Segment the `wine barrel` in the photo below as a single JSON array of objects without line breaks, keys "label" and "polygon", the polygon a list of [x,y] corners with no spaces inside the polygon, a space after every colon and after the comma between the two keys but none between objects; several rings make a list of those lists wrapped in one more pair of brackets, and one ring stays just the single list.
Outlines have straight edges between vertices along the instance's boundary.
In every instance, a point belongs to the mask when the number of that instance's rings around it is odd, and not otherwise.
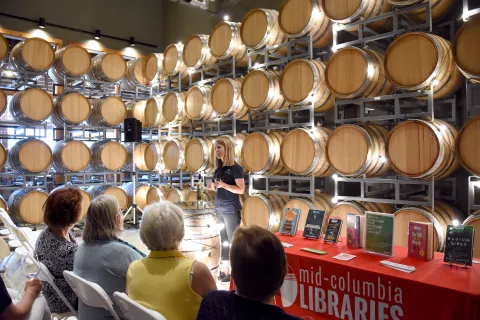
[{"label": "wine barrel", "polygon": [[394,225],[394,245],[399,246],[408,247],[408,224],[410,221],[425,222],[433,223],[433,234],[434,232],[433,246],[435,250],[440,252],[444,249],[446,237],[446,231],[447,225],[452,225],[454,220],[461,222],[463,219],[462,214],[453,207],[441,202],[435,202],[434,208],[428,206],[410,207],[404,207],[395,212]]},{"label": "wine barrel", "polygon": [[147,128],[152,127],[158,125],[159,119],[159,107],[156,98],[148,98],[150,99],[127,103],[126,106],[128,111],[127,115],[132,118],[136,118],[137,120],[141,121],[143,128]]},{"label": "wine barrel", "polygon": [[187,67],[184,62],[182,56],[184,47],[183,44],[171,44],[166,48],[164,52],[163,67],[164,72],[169,76],[173,76],[178,75],[180,72],[182,79],[188,79]]},{"label": "wine barrel", "polygon": [[11,100],[9,106],[9,110],[12,117],[15,121],[33,123],[41,123],[47,119],[53,111],[53,102],[51,96],[44,90],[37,88],[31,88],[24,91],[20,91],[15,94]]},{"label": "wine barrel", "polygon": [[173,203],[178,203],[186,201],[186,198],[190,190],[190,187],[186,186],[181,189],[175,188],[171,188],[166,194],[166,200],[167,200]]},{"label": "wine barrel", "polygon": [[153,142],[148,143],[139,143],[135,145],[135,151],[133,151],[133,145],[129,144],[126,148],[127,152],[127,160],[123,169],[133,171],[133,162],[136,166],[136,170],[145,171],[153,171],[157,169],[159,159],[159,155],[158,144]]},{"label": "wine barrel", "polygon": [[[197,202],[197,191],[195,190],[191,190],[186,194],[185,201],[186,202]],[[204,195],[207,202],[211,202],[212,203],[215,201],[216,193],[215,191],[211,190],[204,190]]]},{"label": "wine barrel", "polygon": [[350,177],[355,177],[365,175],[368,177],[373,177],[382,175],[388,171],[390,167],[385,154],[385,143],[388,134],[388,130],[378,125],[371,124],[367,124],[360,126],[347,124],[335,129],[327,141],[327,159],[335,172],[343,176]]},{"label": "wine barrel", "polygon": [[190,119],[187,116],[185,108],[185,100],[186,94],[183,92],[168,92],[163,98],[162,109],[162,113],[164,118],[167,123],[171,124],[175,124],[179,123],[182,125],[186,125],[190,123]]},{"label": "wine barrel", "polygon": [[[248,12],[243,19],[240,29],[240,36],[244,45],[248,48],[255,50],[261,49],[265,47],[270,47],[278,45],[288,41],[287,35],[282,31],[278,20],[279,12],[275,10],[256,8]],[[275,54],[285,56],[287,52],[287,47],[283,47],[279,49],[271,52]]]},{"label": "wine barrel", "polygon": [[81,218],[85,218],[92,199],[91,195],[86,190],[70,185],[62,185],[52,190],[50,194],[51,194],[56,191],[62,189],[66,187],[73,188],[77,189],[81,194],[82,198],[81,209],[82,213],[81,214]]},{"label": "wine barrel", "polygon": [[234,153],[235,161],[243,167],[244,173],[248,173],[248,169],[245,167],[245,163],[242,156],[242,152],[243,144],[247,136],[246,134],[241,133],[237,133],[236,136],[230,136],[224,135],[226,136],[221,136],[221,138],[228,139],[231,141],[234,146]]},{"label": "wine barrel", "polygon": [[284,208],[289,198],[283,196],[273,195],[266,196],[261,194],[259,195],[252,195],[245,200],[243,207],[243,218],[246,226],[257,225],[276,233],[279,229]]},{"label": "wine barrel", "polygon": [[455,140],[457,136],[457,130],[449,124],[443,121],[439,120],[428,121],[424,120],[409,120],[399,124],[393,128],[388,137],[385,147],[392,169],[401,175],[416,179],[441,179],[448,176],[456,170],[458,166],[458,162],[455,155]]},{"label": "wine barrel", "polygon": [[[480,114],[465,124],[461,129],[456,139],[456,154],[458,159],[463,167],[470,173],[477,176],[480,176],[480,162],[477,160],[480,159],[480,148],[478,148],[478,144],[480,140]],[[479,231],[480,234],[480,228]]]},{"label": "wine barrel", "polygon": [[354,47],[347,47],[336,52],[329,60],[326,67],[326,84],[336,97],[351,99],[359,96],[368,97],[375,97],[385,95],[392,93],[394,89],[392,85],[385,75],[383,63],[383,55],[369,49],[362,49]]},{"label": "wine barrel", "polygon": [[332,206],[331,200],[332,196],[328,194],[317,192],[315,195],[315,199],[313,202],[311,199],[303,198],[294,198],[288,201],[285,205],[282,212],[283,212],[288,208],[295,208],[300,209],[300,217],[298,223],[298,230],[300,231],[304,230],[309,210],[318,210],[325,211],[325,214],[331,210]]},{"label": "wine barrel", "polygon": [[7,151],[5,147],[1,142],[0,144],[0,168],[3,168],[6,163],[7,159]]},{"label": "wine barrel", "polygon": [[65,80],[65,77],[72,78],[80,78],[89,71],[91,64],[91,60],[90,53],[82,47],[78,45],[70,45],[59,50],[55,54],[55,58],[53,64],[48,72],[49,75],[55,82],[63,84]]},{"label": "wine barrel", "polygon": [[90,150],[86,144],[81,141],[72,140],[68,141],[59,141],[55,146],[53,152],[53,162],[52,164],[55,170],[59,172],[73,172],[86,170],[88,168],[91,158],[91,154]]},{"label": "wine barrel", "polygon": [[287,64],[283,70],[280,85],[281,91],[286,100],[293,104],[309,104],[313,103],[317,112],[323,112],[332,109],[334,105],[334,96],[326,84],[324,75],[326,67],[325,62],[303,59],[296,59]]},{"label": "wine barrel", "polygon": [[15,222],[20,223],[40,224],[43,223],[44,215],[44,205],[48,197],[47,193],[41,189],[35,188],[27,188],[25,189],[20,189],[13,192],[8,199],[8,203],[9,213],[11,217]]},{"label": "wine barrel", "polygon": [[302,128],[294,129],[286,134],[280,146],[280,151],[281,161],[289,172],[299,175],[313,175],[320,177],[329,176],[332,172],[330,165],[327,160],[326,149],[326,144],[329,137],[332,133],[332,130],[322,127],[315,127],[314,130]]},{"label": "wine barrel", "polygon": [[120,98],[111,96],[106,98],[98,99],[93,101],[90,115],[88,119],[87,118],[87,123],[93,126],[117,126],[121,124],[127,116],[127,108],[123,101]]},{"label": "wine barrel", "polygon": [[166,80],[168,76],[167,75],[164,70],[163,67],[164,54],[162,53],[155,53],[154,55],[156,56],[157,60],[157,73],[156,73],[153,81],[162,82]]},{"label": "wine barrel", "polygon": [[241,96],[244,103],[251,111],[268,111],[282,109],[288,106],[287,102],[280,91],[280,71],[260,70],[255,70],[246,75],[241,84]]},{"label": "wine barrel", "polygon": [[117,201],[119,205],[119,206],[122,210],[127,208],[128,204],[128,200],[125,191],[121,188],[117,186],[111,185],[105,185],[101,184],[103,185],[98,185],[89,187],[86,191],[90,194],[92,199],[102,195],[106,195],[114,197]]},{"label": "wine barrel", "polygon": [[[135,203],[139,208],[143,210],[148,204],[159,201],[161,198],[160,191],[159,193],[158,188],[145,184],[141,183],[137,183],[135,187]],[[127,196],[128,201],[128,205],[133,205],[133,182],[130,182],[123,185],[122,188],[125,192]]]},{"label": "wine barrel", "polygon": [[127,64],[124,59],[120,54],[116,53],[107,52],[105,53],[101,53],[96,56],[92,59],[92,66],[90,70],[87,74],[88,79],[93,80],[103,81],[110,82],[115,82],[120,80],[124,78],[126,74],[127,68]]},{"label": "wine barrel", "polygon": [[9,151],[8,156],[10,166],[17,172],[28,173],[39,173],[48,169],[52,162],[52,152],[49,146],[44,141],[33,138],[28,138],[17,142]]},{"label": "wine barrel", "polygon": [[50,118],[51,122],[57,127],[62,127],[66,124],[73,125],[78,125],[87,120],[90,115],[91,109],[90,103],[86,97],[79,93],[75,92],[71,92],[69,93],[64,93],[54,97],[53,100],[53,111]]},{"label": "wine barrel", "polygon": [[475,228],[474,243],[477,246],[474,246],[474,258],[480,258],[480,246],[478,245],[480,242],[480,211],[478,211],[467,217],[463,223],[464,226],[472,226]]},{"label": "wine barrel", "polygon": [[[454,0],[387,0],[391,5],[400,8],[416,5],[422,3],[429,2],[431,10],[431,19],[434,21],[439,21],[449,13],[454,4]],[[410,18],[416,21],[426,22],[426,8],[419,9],[407,12],[406,15]]]},{"label": "wine barrel", "polygon": [[213,172],[215,168],[215,159],[213,149],[213,143],[214,138],[195,138],[190,140],[186,143],[185,150],[185,159],[187,168],[192,172],[203,172],[208,174]]},{"label": "wine barrel", "polygon": [[285,174],[287,171],[284,166],[280,156],[280,147],[285,135],[285,131],[272,131],[268,133],[258,132],[251,133],[245,138],[242,149],[242,156],[244,165],[249,171],[260,174],[267,173],[272,175]]},{"label": "wine barrel", "polygon": [[320,0],[286,0],[280,8],[279,19],[279,23],[282,30],[289,36],[295,38],[299,38],[308,35],[312,35],[312,43],[315,48],[319,48],[326,47],[332,44],[333,37],[332,28],[332,24],[329,18],[326,16],[321,7]]},{"label": "wine barrel", "polygon": [[22,41],[15,45],[10,54],[9,62],[15,71],[24,71],[38,73],[42,73],[47,72],[54,62],[55,57],[55,53],[49,42],[40,38],[29,38]]},{"label": "wine barrel", "polygon": [[103,170],[116,171],[121,169],[124,165],[127,160],[127,152],[124,146],[117,141],[111,140],[105,139],[107,140],[101,140],[96,142],[91,145],[92,160],[90,165],[91,169],[96,170]]},{"label": "wine barrel", "polygon": [[8,56],[8,43],[5,38],[1,33],[0,36],[0,66],[1,66]]},{"label": "wine barrel", "polygon": [[185,98],[185,112],[188,118],[192,120],[211,120],[216,117],[216,113],[213,109],[211,103],[211,86],[192,86],[188,91]]},{"label": "wine barrel", "polygon": [[[356,20],[372,18],[389,12],[392,10],[391,6],[387,0],[375,0],[349,1],[327,0],[322,0],[321,4],[324,12],[331,20],[338,23],[347,24],[356,21]],[[392,18],[388,18],[369,23],[368,28],[378,31],[390,27],[392,22]],[[357,31],[358,27],[357,28],[350,31]]]},{"label": "wine barrel", "polygon": [[134,91],[137,86],[148,86],[149,82],[146,77],[146,60],[143,58],[138,58],[136,59],[132,59],[127,62],[127,67],[125,77],[122,81],[122,86],[125,90]]},{"label": "wine barrel", "polygon": [[411,32],[403,35],[394,40],[389,46],[386,52],[384,60],[384,66],[386,75],[391,82],[398,88],[412,91],[430,89],[433,85],[434,98],[440,98],[448,96],[452,94],[460,88],[463,83],[463,76],[456,66],[451,48],[450,42],[438,36],[432,34],[419,32]]},{"label": "wine barrel", "polygon": [[7,96],[5,92],[1,89],[0,90],[0,117],[6,111],[7,107]]},{"label": "wine barrel", "polygon": [[174,139],[166,143],[162,152],[162,156],[164,165],[166,170],[171,171],[177,171],[181,170],[185,171],[187,167],[185,157],[185,149],[187,141],[183,140]]},{"label": "wine barrel", "polygon": [[152,53],[145,57],[144,58],[145,62],[145,66],[144,75],[149,85],[152,81],[154,81],[159,71],[159,63],[157,54]]},{"label": "wine barrel", "polygon": [[197,69],[203,66],[209,66],[214,64],[217,60],[211,53],[208,47],[209,35],[199,34],[193,34],[186,42],[183,51],[183,60],[186,66],[192,68]]},{"label": "wine barrel", "polygon": [[214,110],[220,115],[228,117],[235,115],[237,120],[244,120],[248,119],[248,110],[241,98],[241,91],[242,79],[236,79],[224,78],[217,81],[212,88],[211,95],[211,103]]},{"label": "wine barrel", "polygon": [[453,45],[453,53],[456,64],[465,77],[474,82],[480,82],[480,63],[478,57],[480,54],[480,46],[478,43],[478,36],[480,33],[480,16],[473,16],[457,31]]},{"label": "wine barrel", "polygon": [[226,60],[235,57],[235,65],[244,67],[248,65],[247,49],[240,37],[240,23],[225,21],[221,21],[212,30],[208,40],[208,44],[211,54],[219,60]]}]

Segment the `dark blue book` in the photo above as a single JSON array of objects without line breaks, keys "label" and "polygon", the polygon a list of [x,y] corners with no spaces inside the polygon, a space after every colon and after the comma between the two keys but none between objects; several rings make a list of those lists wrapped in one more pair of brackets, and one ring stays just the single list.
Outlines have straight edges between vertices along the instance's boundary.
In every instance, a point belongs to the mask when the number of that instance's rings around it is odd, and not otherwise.
[{"label": "dark blue book", "polygon": [[306,222],[303,233],[303,237],[308,238],[320,239],[321,235],[321,231],[324,223],[325,213],[325,211],[310,209],[307,216]]}]

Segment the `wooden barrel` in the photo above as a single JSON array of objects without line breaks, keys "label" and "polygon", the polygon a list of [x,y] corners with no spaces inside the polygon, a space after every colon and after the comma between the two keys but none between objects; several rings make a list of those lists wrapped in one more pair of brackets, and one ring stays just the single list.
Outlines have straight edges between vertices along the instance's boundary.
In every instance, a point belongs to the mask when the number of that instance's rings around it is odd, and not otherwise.
[{"label": "wooden barrel", "polygon": [[88,168],[91,158],[91,154],[90,150],[86,144],[81,141],[72,140],[68,141],[59,141],[55,146],[53,152],[53,162],[52,164],[55,170],[59,172],[73,172],[86,170]]},{"label": "wooden barrel", "polygon": [[478,211],[466,218],[464,222],[463,223],[464,226],[472,226],[475,228],[474,243],[477,246],[474,246],[474,258],[480,258],[480,246],[478,245],[480,242],[480,211]]},{"label": "wooden barrel", "polygon": [[243,167],[244,173],[248,173],[248,168],[245,167],[245,163],[242,156],[242,152],[243,144],[247,136],[246,134],[241,133],[237,133],[236,136],[230,136],[224,135],[226,136],[221,136],[221,138],[228,139],[231,141],[234,146],[234,149],[235,161]]},{"label": "wooden barrel", "polygon": [[146,60],[143,58],[138,58],[136,59],[132,59],[127,62],[127,67],[125,77],[122,81],[122,86],[125,90],[134,91],[137,86],[148,86],[149,82],[146,77]]},{"label": "wooden barrel", "polygon": [[452,207],[444,203],[439,202],[435,202],[434,208],[428,206],[410,207],[405,207],[395,212],[394,225],[394,245],[399,246],[408,247],[408,224],[410,221],[425,222],[433,223],[434,237],[434,242],[433,246],[435,250],[440,252],[444,250],[446,235],[446,231],[447,225],[451,225],[455,219],[459,222],[463,221],[462,214]]},{"label": "wooden barrel", "polygon": [[257,225],[273,232],[277,232],[280,226],[284,207],[289,198],[276,195],[271,195],[267,196],[259,194],[260,195],[252,195],[245,200],[242,213],[244,222],[246,226]]},{"label": "wooden barrel", "polygon": [[0,117],[6,111],[7,107],[7,96],[5,92],[1,89],[0,90]]},{"label": "wooden barrel", "polygon": [[126,147],[127,153],[127,160],[124,166],[125,170],[133,171],[133,162],[136,166],[136,170],[143,171],[153,171],[157,169],[159,159],[159,155],[158,144],[154,142],[148,143],[139,143],[135,145],[135,149],[133,152],[133,147],[131,143]]},{"label": "wooden barrel", "polygon": [[150,84],[156,77],[159,71],[158,63],[159,65],[158,57],[156,54],[152,53],[145,57],[144,56],[145,64],[144,75],[147,81],[147,84]]},{"label": "wooden barrel", "polygon": [[[326,0],[321,1],[323,12],[333,21],[338,23],[347,24],[356,21],[356,20],[372,18],[379,15],[390,12],[392,8],[391,7],[387,0],[372,0],[350,1]],[[368,28],[378,31],[378,30],[382,30],[391,26],[392,20],[391,18],[387,18],[368,24]]]},{"label": "wooden barrel", "polygon": [[[431,9],[431,17],[433,21],[439,21],[449,13],[454,4],[454,0],[387,0],[393,6],[401,8],[427,2],[429,2]],[[416,21],[426,22],[426,8],[422,8],[415,10],[406,13],[408,17]]]},{"label": "wooden barrel", "polygon": [[18,223],[23,223],[38,224],[43,223],[44,215],[44,210],[43,208],[48,196],[44,190],[36,188],[27,188],[25,189],[20,189],[13,192],[8,199],[8,203],[9,213],[13,220]]},{"label": "wooden barrel", "polygon": [[399,124],[393,128],[388,137],[386,144],[386,150],[391,167],[399,174],[416,179],[441,179],[453,173],[458,168],[458,162],[455,155],[455,140],[457,136],[457,130],[449,124],[443,121],[439,120],[428,121],[424,120],[409,120]]},{"label": "wooden barrel", "polygon": [[320,210],[325,211],[325,215],[331,210],[332,206],[331,200],[333,196],[328,194],[317,192],[315,195],[315,199],[313,202],[311,199],[303,198],[294,198],[289,200],[285,205],[282,212],[287,208],[296,208],[300,209],[301,215],[298,224],[298,230],[303,231],[305,226],[308,213],[310,209],[316,210]]},{"label": "wooden barrel", "polygon": [[244,120],[248,119],[248,109],[245,105],[241,97],[241,91],[242,79],[236,79],[224,78],[217,81],[212,88],[211,95],[211,103],[214,110],[220,115],[228,117],[235,115],[237,120]]},{"label": "wooden barrel", "polygon": [[17,71],[23,71],[39,73],[47,72],[54,62],[55,57],[55,53],[49,42],[40,38],[29,38],[22,41],[15,45],[10,54],[9,63]]},{"label": "wooden barrel", "polygon": [[[277,10],[256,8],[251,10],[244,17],[240,29],[240,36],[244,45],[248,48],[255,50],[261,49],[265,47],[270,47],[278,45],[288,41],[287,35],[281,30],[278,18],[279,14]],[[273,52],[278,55],[286,55],[287,51],[287,47],[284,47]]]},{"label": "wooden barrel", "polygon": [[280,8],[279,18],[280,28],[289,36],[295,38],[299,38],[310,34],[312,37],[313,46],[317,48],[327,47],[332,44],[333,37],[332,28],[332,24],[329,18],[326,16],[321,8],[320,0],[286,0]]},{"label": "wooden barrel", "polygon": [[90,80],[94,80],[111,82],[115,82],[120,80],[124,78],[126,74],[127,68],[127,64],[124,59],[120,54],[116,53],[107,52],[105,53],[101,53],[96,56],[92,59],[92,66],[90,70],[87,74],[87,76]]},{"label": "wooden barrel", "polygon": [[[458,159],[464,168],[470,173],[477,176],[480,176],[480,162],[477,160],[480,159],[480,148],[478,148],[479,143],[480,139],[480,114],[465,124],[461,129],[456,139],[456,154]],[[480,228],[479,233],[480,235]]]},{"label": "wooden barrel", "polygon": [[170,76],[174,76],[181,72],[181,78],[188,78],[187,67],[184,62],[182,56],[183,51],[184,47],[183,44],[171,44],[165,49],[164,54],[163,65],[163,69],[166,74]]},{"label": "wooden barrel", "polygon": [[9,106],[9,110],[12,117],[15,121],[33,123],[41,123],[47,119],[53,111],[53,102],[51,96],[44,90],[37,88],[31,88],[24,91],[20,91],[15,94],[11,100]]},{"label": "wooden barrel", "polygon": [[190,187],[189,186],[185,186],[181,189],[175,188],[171,188],[166,194],[166,200],[167,200],[173,203],[178,203],[186,201],[187,196],[190,191]]},{"label": "wooden barrel", "polygon": [[451,48],[450,42],[438,36],[432,34],[419,32],[410,32],[399,37],[391,43],[386,52],[384,60],[385,71],[388,78],[397,88],[413,91],[419,90],[430,89],[433,85],[434,96],[436,99],[448,96],[458,90],[463,83],[463,76],[456,66]]},{"label": "wooden barrel", "polygon": [[211,54],[219,60],[226,60],[235,57],[235,66],[247,66],[248,64],[247,48],[242,42],[240,35],[240,23],[225,21],[219,22],[212,30],[208,42]]},{"label": "wooden barrel", "polygon": [[280,147],[285,135],[285,131],[272,131],[268,133],[258,132],[251,133],[245,138],[242,149],[242,156],[244,165],[249,171],[260,174],[267,173],[272,175],[283,174],[287,172],[280,157]]},{"label": "wooden barrel", "polygon": [[175,124],[179,123],[183,125],[186,125],[190,123],[190,119],[187,116],[185,108],[185,102],[186,94],[183,92],[168,92],[163,98],[162,109],[162,113],[166,123]]},{"label": "wooden barrel", "polygon": [[66,124],[73,125],[77,125],[82,123],[87,120],[90,115],[91,109],[90,103],[86,97],[81,94],[77,92],[72,92],[68,93],[64,93],[54,97],[53,100],[53,111],[50,118],[51,122],[57,127],[62,127]]},{"label": "wooden barrel", "polygon": [[203,66],[209,66],[214,64],[217,60],[211,53],[208,46],[209,35],[199,34],[193,34],[186,42],[183,51],[183,60],[186,66],[195,69],[200,68]]},{"label": "wooden barrel", "polygon": [[28,173],[39,173],[48,169],[52,162],[52,152],[49,146],[44,141],[33,138],[28,138],[17,142],[9,151],[8,156],[10,166],[17,172]]},{"label": "wooden barrel", "polygon": [[294,129],[286,134],[281,144],[280,151],[281,160],[288,171],[294,174],[301,175],[314,175],[318,177],[329,176],[332,172],[330,165],[327,160],[326,149],[327,141],[333,130],[322,127],[315,127],[314,130],[303,128]]},{"label": "wooden barrel", "polygon": [[124,146],[118,142],[113,140],[101,140],[96,142],[91,145],[91,149],[92,159],[90,166],[93,170],[104,170],[115,171],[119,170],[123,167],[127,160],[127,152]]},{"label": "wooden barrel", "polygon": [[187,168],[192,172],[200,172],[211,173],[214,171],[215,163],[214,165],[215,159],[213,149],[213,144],[214,138],[210,137],[205,139],[199,138],[195,138],[188,141],[185,147],[185,159]]},{"label": "wooden barrel", "polygon": [[[151,186],[147,184],[137,183],[135,187],[135,204],[142,210],[149,204],[160,200],[160,194],[156,187]],[[122,188],[125,192],[127,196],[128,201],[128,205],[133,205],[133,182],[130,182],[123,185]]]},{"label": "wooden barrel", "polygon": [[303,59],[299,59],[289,62],[283,70],[280,85],[281,91],[286,100],[293,104],[304,105],[313,103],[317,112],[323,112],[332,109],[334,105],[334,96],[326,84],[324,75],[326,67],[325,62]]},{"label": "wooden barrel", "polygon": [[159,117],[159,107],[156,98],[148,98],[150,99],[127,103],[126,106],[128,111],[127,115],[141,121],[143,128],[147,128],[152,127],[158,125]]},{"label": "wooden barrel", "polygon": [[367,124],[360,126],[347,124],[335,129],[327,141],[327,159],[335,172],[343,176],[350,177],[355,177],[363,175],[370,177],[380,176],[387,172],[390,167],[385,152],[385,143],[388,133],[387,129],[378,125],[371,124]]},{"label": "wooden barrel", "polygon": [[198,121],[201,120],[211,120],[216,117],[216,113],[213,109],[211,103],[211,86],[192,86],[188,91],[185,98],[185,112],[188,118]]},{"label": "wooden barrel", "polygon": [[163,67],[164,54],[162,53],[155,53],[154,55],[156,56],[157,60],[157,72],[153,81],[162,82],[166,80],[168,76],[167,75],[164,70]]},{"label": "wooden barrel", "polygon": [[[197,202],[197,190],[194,190],[190,189],[186,195],[185,200],[187,202]],[[216,193],[215,191],[211,190],[205,190],[204,195],[207,202],[211,202],[212,203],[215,201]]]},{"label": "wooden barrel", "polygon": [[183,170],[187,169],[185,157],[185,151],[187,140],[182,140],[175,139],[165,143],[164,148],[162,152],[162,157],[164,165],[166,170],[171,171],[176,171]]},{"label": "wooden barrel", "polygon": [[473,16],[457,31],[453,45],[453,53],[456,64],[465,77],[474,82],[480,82],[480,63],[478,57],[480,54],[480,46],[478,42],[478,36],[480,33],[480,16]]},{"label": "wooden barrel", "polygon": [[3,168],[6,163],[8,154],[6,149],[4,145],[1,142],[0,144],[0,168]]},{"label": "wooden barrel", "polygon": [[93,101],[90,115],[88,119],[87,118],[87,123],[93,126],[117,126],[123,123],[124,120],[127,116],[127,108],[124,102],[120,98],[111,96],[106,98],[98,99]]},{"label": "wooden barrel", "polygon": [[53,64],[48,72],[49,75],[55,82],[63,84],[65,80],[65,77],[72,78],[79,78],[88,72],[91,66],[91,60],[90,53],[84,48],[78,45],[70,45],[59,50],[55,54],[55,58]]},{"label": "wooden barrel", "polygon": [[87,191],[91,195],[92,199],[102,195],[108,195],[113,197],[116,198],[117,202],[118,202],[119,206],[122,210],[127,208],[128,204],[128,200],[125,191],[121,188],[117,186],[111,185],[105,185],[101,184],[103,185],[98,185],[89,187]]},{"label": "wooden barrel", "polygon": [[359,96],[368,97],[375,97],[385,95],[392,93],[394,89],[392,85],[385,75],[383,60],[383,55],[369,49],[362,49],[354,47],[348,47],[338,50],[329,60],[326,67],[326,84],[336,97],[351,99]]},{"label": "wooden barrel", "polygon": [[241,86],[241,96],[244,103],[247,107],[253,111],[266,111],[277,110],[283,108],[288,107],[288,103],[280,92],[280,78],[281,74],[280,71],[260,70],[256,70],[247,74],[243,80]]},{"label": "wooden barrel", "polygon": [[8,56],[8,43],[5,38],[1,33],[0,36],[0,66],[1,66]]}]

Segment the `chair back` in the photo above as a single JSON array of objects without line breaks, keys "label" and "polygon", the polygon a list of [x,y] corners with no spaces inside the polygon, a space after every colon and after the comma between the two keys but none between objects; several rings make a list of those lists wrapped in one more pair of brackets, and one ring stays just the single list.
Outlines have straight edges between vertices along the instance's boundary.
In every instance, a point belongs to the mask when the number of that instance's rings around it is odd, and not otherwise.
[{"label": "chair back", "polygon": [[65,270],[63,273],[66,280],[82,302],[91,307],[103,308],[109,311],[115,319],[120,320],[119,317],[113,308],[113,303],[104,289],[97,284],[86,280],[82,278],[70,271]]},{"label": "chair back", "polygon": [[7,244],[3,238],[0,238],[0,260],[10,255],[10,248],[8,244]]},{"label": "chair back", "polygon": [[167,320],[164,316],[157,312],[149,309],[143,306],[131,299],[124,293],[114,292],[113,296],[115,301],[122,311],[125,316],[132,320],[136,320],[140,319],[145,320]]}]

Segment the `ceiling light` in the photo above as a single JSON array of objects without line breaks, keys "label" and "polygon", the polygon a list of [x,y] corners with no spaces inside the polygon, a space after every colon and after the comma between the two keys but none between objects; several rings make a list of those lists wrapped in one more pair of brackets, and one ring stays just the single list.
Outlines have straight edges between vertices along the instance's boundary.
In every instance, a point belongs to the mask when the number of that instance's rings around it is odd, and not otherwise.
[{"label": "ceiling light", "polygon": [[134,37],[130,37],[130,46],[133,47],[135,46],[136,42]]},{"label": "ceiling light", "polygon": [[97,40],[99,40],[101,35],[101,31],[97,29],[95,32],[94,38]]},{"label": "ceiling light", "polygon": [[44,29],[45,29],[46,25],[45,24],[45,18],[39,18],[39,28]]},{"label": "ceiling light", "polygon": [[224,21],[229,21],[230,18],[229,15],[224,15]]}]

